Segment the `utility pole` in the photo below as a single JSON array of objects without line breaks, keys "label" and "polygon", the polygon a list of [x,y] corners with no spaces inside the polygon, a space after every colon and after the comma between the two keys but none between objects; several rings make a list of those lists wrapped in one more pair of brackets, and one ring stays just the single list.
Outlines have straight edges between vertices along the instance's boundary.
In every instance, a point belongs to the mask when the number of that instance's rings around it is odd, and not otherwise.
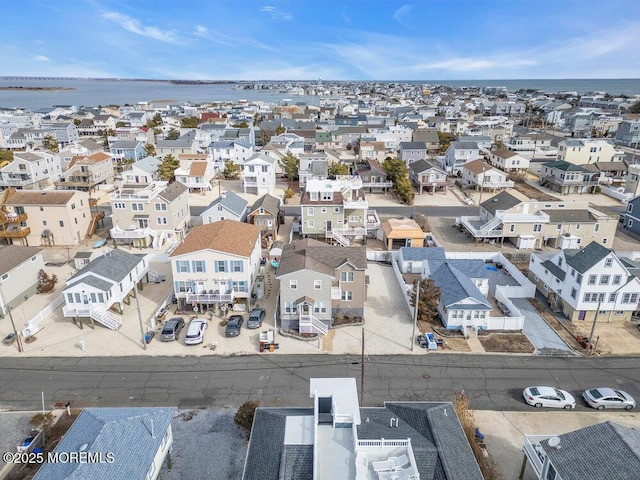
[{"label": "utility pole", "polygon": [[146,341],[143,323],[140,306],[138,289],[137,284],[137,279],[134,283],[134,290],[136,302],[138,318],[139,320],[140,329],[142,338],[142,342],[144,350],[147,350]]},{"label": "utility pole", "polygon": [[361,376],[360,397],[360,407],[364,406],[363,405],[364,385],[364,360],[365,332],[364,327],[362,327],[361,334],[361,362],[360,360],[361,366]]},{"label": "utility pole", "polygon": [[[591,345],[594,343],[592,342],[594,333],[596,326],[597,321],[599,312],[600,311],[601,301],[598,301],[598,306],[595,315],[589,338],[589,345]],[[594,353],[595,349],[591,351],[590,355]]]},{"label": "utility pole", "polygon": [[416,293],[414,311],[413,325],[411,341],[411,351],[415,350],[414,349],[415,337],[415,332],[417,323],[418,315],[419,298],[420,290],[420,279],[417,280],[416,287]]},{"label": "utility pole", "polygon": [[6,306],[10,319],[16,339],[18,347],[19,352],[21,353],[23,352],[23,348],[21,339],[17,331],[12,314],[11,307],[7,304]]}]

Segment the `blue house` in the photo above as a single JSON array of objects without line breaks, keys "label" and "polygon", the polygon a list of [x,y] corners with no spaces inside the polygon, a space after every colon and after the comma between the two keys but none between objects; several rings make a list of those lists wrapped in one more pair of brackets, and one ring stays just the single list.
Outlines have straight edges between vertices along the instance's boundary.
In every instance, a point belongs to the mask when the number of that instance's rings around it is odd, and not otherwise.
[{"label": "blue house", "polygon": [[640,235],[640,195],[630,200],[628,203],[626,212],[622,215],[623,223],[623,227],[630,232],[635,234]]},{"label": "blue house", "polygon": [[110,152],[114,160],[115,161],[127,158],[132,159],[136,162],[148,156],[143,142],[134,140],[119,140],[111,143],[110,146]]}]

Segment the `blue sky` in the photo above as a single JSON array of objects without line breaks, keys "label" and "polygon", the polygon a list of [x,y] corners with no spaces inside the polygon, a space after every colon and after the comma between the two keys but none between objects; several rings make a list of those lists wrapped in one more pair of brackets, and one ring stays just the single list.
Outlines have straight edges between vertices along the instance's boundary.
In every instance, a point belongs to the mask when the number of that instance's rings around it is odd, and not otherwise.
[{"label": "blue sky", "polygon": [[415,80],[567,78],[640,78],[640,2],[633,0],[529,0],[423,0],[417,1],[367,0],[318,1],[188,0],[123,1],[77,0],[0,0],[0,76],[58,76],[178,79],[280,80],[284,79]]}]

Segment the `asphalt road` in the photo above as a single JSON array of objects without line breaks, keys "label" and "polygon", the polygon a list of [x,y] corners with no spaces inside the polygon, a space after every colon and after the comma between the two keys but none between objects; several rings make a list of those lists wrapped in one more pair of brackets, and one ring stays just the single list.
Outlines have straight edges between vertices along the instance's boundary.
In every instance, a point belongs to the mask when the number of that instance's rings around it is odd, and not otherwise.
[{"label": "asphalt road", "polygon": [[[0,370],[0,409],[40,409],[43,391],[47,408],[56,402],[71,401],[74,407],[105,406],[177,406],[183,408],[214,407],[235,407],[250,399],[259,400],[263,406],[310,406],[308,380],[313,377],[356,377],[359,383],[361,369],[358,356],[310,355],[265,355],[218,357],[19,358],[3,358]],[[537,384],[559,386],[579,396],[583,389],[599,386],[613,386],[623,389],[640,399],[640,366],[636,358],[565,358],[500,355],[426,354],[417,356],[371,356],[365,358],[364,406],[380,406],[385,401],[448,401],[456,390],[463,389],[469,397],[471,408],[506,411],[531,410],[523,401],[521,393],[525,387]],[[581,398],[578,398],[578,409],[586,410]]]},{"label": "asphalt road", "polygon": [[[372,206],[371,208],[376,210],[379,216],[410,216],[419,213],[428,216],[454,217],[461,216],[472,216],[479,215],[479,207],[469,206],[378,206]],[[283,205],[282,207],[286,216],[295,216],[300,215],[300,205]]]}]

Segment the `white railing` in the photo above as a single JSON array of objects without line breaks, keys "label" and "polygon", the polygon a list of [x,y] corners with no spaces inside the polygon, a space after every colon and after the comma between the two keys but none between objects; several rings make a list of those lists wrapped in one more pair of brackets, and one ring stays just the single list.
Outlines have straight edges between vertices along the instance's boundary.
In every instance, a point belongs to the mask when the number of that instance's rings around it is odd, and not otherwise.
[{"label": "white railing", "polygon": [[351,243],[350,240],[338,232],[336,231],[331,231],[329,232],[325,232],[325,238],[328,239],[333,239],[337,241],[340,245],[349,247]]},{"label": "white railing", "polygon": [[340,424],[353,424],[353,414],[334,414],[333,417],[333,425]]},{"label": "white railing", "polygon": [[470,222],[475,221],[480,221],[481,217],[473,217],[463,216],[456,219],[456,223],[462,223],[467,230],[475,237],[490,236],[496,236],[501,234],[502,230],[501,228],[496,228],[502,225],[502,219],[498,217],[495,217],[477,228]]},{"label": "white railing", "polygon": [[342,235],[349,236],[362,236],[366,235],[366,228],[364,227],[346,227],[342,228],[334,228],[333,231],[337,232]]},{"label": "white railing", "polygon": [[378,187],[383,188],[391,188],[394,184],[390,181],[385,181],[381,182],[362,182],[362,186],[366,188],[374,188]]},{"label": "white railing", "polygon": [[256,181],[248,181],[246,180],[243,182],[245,187],[256,187],[258,186],[258,182]]},{"label": "white railing", "polygon": [[543,468],[546,457],[544,450],[539,446],[539,442],[552,437],[550,436],[530,436],[526,435],[523,445],[523,451],[534,470],[538,478],[541,478]]},{"label": "white railing", "polygon": [[25,328],[22,332],[23,336],[27,337],[36,333],[39,331],[39,325],[41,321],[48,317],[54,310],[64,303],[64,299],[62,295],[59,295],[56,299],[48,305],[35,316],[28,321]]},{"label": "white railing", "polygon": [[166,276],[155,271],[150,268],[149,267],[148,272],[149,278],[151,282],[158,283],[164,281],[166,278]]},{"label": "white railing", "polygon": [[375,448],[403,447],[410,446],[410,439],[382,439],[361,439],[357,440],[357,447],[360,448],[368,448],[366,447]]},{"label": "white railing", "polygon": [[0,181],[0,183],[4,183],[10,185],[22,185],[26,184],[30,182],[30,179],[21,179],[5,178]]},{"label": "white railing", "polygon": [[232,290],[228,290],[227,292],[223,293],[216,291],[213,293],[194,293],[189,290],[186,294],[185,298],[187,303],[208,303],[206,304],[225,302],[232,302],[235,296],[235,292]]},{"label": "white railing", "polygon": [[105,307],[87,304],[83,304],[77,308],[75,305],[65,305],[63,308],[63,317],[88,317],[93,319],[113,330],[118,330],[122,323],[120,317],[107,311]]},{"label": "white railing", "polygon": [[502,215],[502,222],[521,223],[549,223],[550,219],[549,215],[541,211],[537,212],[539,213],[533,214],[506,214]]},{"label": "white railing", "polygon": [[362,179],[358,176],[338,175],[335,179],[340,182],[341,189],[344,188],[355,189],[359,189],[363,187]]},{"label": "white railing", "polygon": [[160,188],[157,192],[149,192],[149,191],[134,193],[127,194],[121,193],[111,193],[111,201],[124,200],[139,200],[148,201],[155,197],[158,192],[159,194]]},{"label": "white railing", "polygon": [[368,208],[368,201],[365,199],[351,200],[343,199],[343,204],[344,208],[352,208],[357,209],[364,208],[364,209]]},{"label": "white railing", "polygon": [[299,317],[299,327],[310,327],[320,334],[325,335],[328,333],[328,327],[322,322],[316,318],[312,315],[302,315],[302,313]]},{"label": "white railing", "polygon": [[149,227],[143,228],[139,228],[128,230],[123,230],[116,226],[110,230],[110,234],[112,238],[119,239],[124,239],[145,238],[149,236],[154,235],[154,232]]}]

